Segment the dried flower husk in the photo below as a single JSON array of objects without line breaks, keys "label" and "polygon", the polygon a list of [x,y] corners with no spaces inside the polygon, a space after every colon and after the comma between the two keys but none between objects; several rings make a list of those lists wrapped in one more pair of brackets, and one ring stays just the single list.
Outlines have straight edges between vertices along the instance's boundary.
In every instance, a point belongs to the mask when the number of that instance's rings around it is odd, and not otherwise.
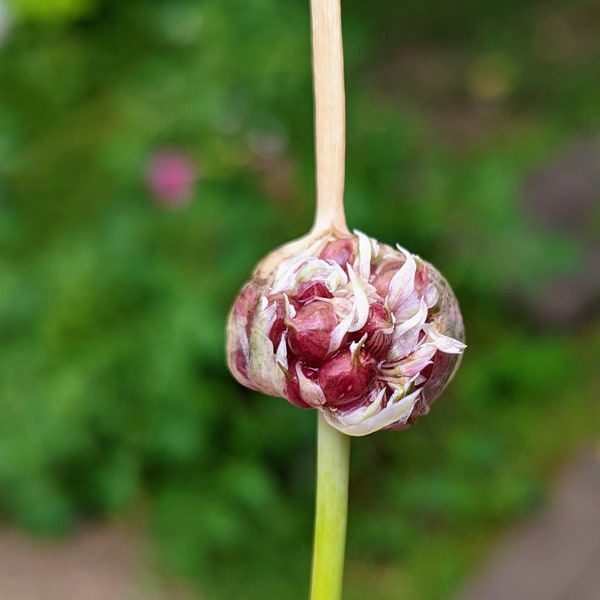
[{"label": "dried flower husk", "polygon": [[348,435],[361,436],[382,429],[402,429],[411,426],[419,416],[427,413],[432,402],[444,389],[459,365],[464,347],[464,329],[458,303],[448,283],[435,267],[399,246],[393,248],[357,231],[352,235],[332,230],[316,236],[308,236],[283,247],[266,257],[258,266],[236,300],[229,316],[227,351],[229,367],[238,381],[249,388],[274,396],[282,397],[303,408],[318,408],[332,426]]}]

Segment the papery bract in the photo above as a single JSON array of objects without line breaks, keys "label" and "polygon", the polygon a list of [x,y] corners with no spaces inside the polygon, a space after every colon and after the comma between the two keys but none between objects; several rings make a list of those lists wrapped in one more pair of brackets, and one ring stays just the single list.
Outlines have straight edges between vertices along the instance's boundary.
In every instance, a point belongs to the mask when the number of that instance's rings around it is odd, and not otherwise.
[{"label": "papery bract", "polygon": [[235,377],[244,385],[267,394],[286,398],[298,406],[322,410],[326,419],[332,426],[349,435],[364,435],[382,429],[401,429],[411,426],[417,417],[428,412],[430,404],[440,394],[455,372],[465,347],[463,324],[457,301],[448,283],[433,266],[399,246],[395,249],[357,232],[353,235],[330,233],[312,238],[304,238],[271,254],[261,263],[234,303],[228,322],[228,364]]}]

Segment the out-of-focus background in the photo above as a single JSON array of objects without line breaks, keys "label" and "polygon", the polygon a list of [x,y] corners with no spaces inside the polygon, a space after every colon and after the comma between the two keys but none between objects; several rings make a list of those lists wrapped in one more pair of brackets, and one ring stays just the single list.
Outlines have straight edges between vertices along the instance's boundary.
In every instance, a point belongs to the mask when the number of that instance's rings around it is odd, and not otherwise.
[{"label": "out-of-focus background", "polygon": [[[268,251],[310,229],[314,204],[314,169],[308,1],[297,0],[0,0],[0,516],[6,528],[42,538],[76,535],[91,524],[118,522],[143,533],[157,573],[184,581],[192,596],[207,600],[307,597],[313,514],[314,413],[242,389],[229,376],[224,361],[224,321],[233,298],[255,264]],[[457,378],[429,415],[408,432],[384,432],[354,442],[346,598],[440,600],[451,597],[473,574],[502,532],[542,504],[555,475],[575,452],[598,444],[600,376],[600,7],[598,0],[456,0],[343,0],[348,115],[346,199],[349,224],[387,243],[399,242],[437,265],[452,283],[463,307],[469,346]]]}]

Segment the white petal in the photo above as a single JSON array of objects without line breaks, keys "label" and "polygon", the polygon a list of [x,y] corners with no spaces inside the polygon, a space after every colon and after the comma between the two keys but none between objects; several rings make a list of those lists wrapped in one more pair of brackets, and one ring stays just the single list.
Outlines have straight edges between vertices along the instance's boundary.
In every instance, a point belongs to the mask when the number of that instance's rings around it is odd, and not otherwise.
[{"label": "white petal", "polygon": [[293,267],[285,271],[282,275],[275,278],[271,290],[272,294],[282,292],[293,294],[298,290],[299,284],[307,282],[323,282],[332,293],[339,287],[347,284],[348,280],[347,276],[343,270],[338,264],[322,260],[314,257],[303,258],[301,262],[296,262]]},{"label": "white petal", "polygon": [[353,342],[350,345],[350,350],[352,358],[355,359],[357,354],[361,351],[360,350],[366,341],[369,334],[365,333],[361,338],[359,341]]},{"label": "white petal", "polygon": [[378,390],[373,390],[369,397],[368,402],[364,405],[352,411],[345,412],[335,409],[330,409],[325,412],[325,418],[333,425],[329,418],[346,427],[353,424],[363,421],[372,417],[381,409],[381,405],[387,389],[385,386]]},{"label": "white petal", "polygon": [[418,310],[409,318],[403,321],[397,321],[395,326],[394,333],[394,338],[400,337],[415,327],[422,328],[426,318],[428,310],[425,302],[421,300]]},{"label": "white petal", "polygon": [[404,255],[406,259],[404,263],[394,275],[390,281],[387,299],[389,307],[394,311],[401,305],[403,301],[411,295],[414,289],[414,282],[416,271],[416,263],[412,255],[407,251],[398,246],[398,248]]},{"label": "white petal", "polygon": [[330,338],[330,342],[328,350],[328,353],[331,354],[337,351],[340,347],[345,336],[348,331],[349,324],[349,320],[346,322],[341,322],[335,327],[331,333]]},{"label": "white petal", "polygon": [[379,257],[380,247],[380,246],[376,239],[372,238],[369,238],[369,239],[371,243],[371,261]]},{"label": "white petal", "polygon": [[273,278],[272,293],[283,291],[289,291],[293,289],[294,284],[298,271],[306,261],[315,257],[322,249],[328,241],[324,239],[318,239],[309,248],[281,261],[273,273]]},{"label": "white petal", "polygon": [[336,263],[332,264],[334,265],[330,265],[330,270],[327,274],[325,281],[327,287],[333,294],[339,288],[347,284],[348,283],[348,279],[346,275],[341,266]]},{"label": "white petal", "polygon": [[276,362],[283,368],[287,371],[288,369],[287,349],[286,338],[286,331],[282,335],[280,342],[278,346],[275,358]]},{"label": "white petal", "polygon": [[319,407],[325,404],[326,400],[325,396],[320,386],[315,382],[305,376],[299,364],[297,362],[296,368],[301,398],[308,404],[315,407]]},{"label": "white petal", "polygon": [[371,259],[371,241],[366,235],[356,229],[354,232],[357,235],[359,243],[358,248],[359,270],[360,277],[364,281],[368,281],[370,276],[371,266],[370,267]]},{"label": "white petal", "polygon": [[419,335],[424,326],[428,309],[423,299],[420,304],[419,309],[412,317],[402,322],[397,322],[394,331],[392,341],[392,347],[387,358],[393,361],[403,358],[411,353],[418,341]]},{"label": "white petal", "polygon": [[351,332],[360,330],[366,324],[369,313],[369,303],[366,291],[362,280],[358,278],[352,269],[348,266],[348,273],[351,283],[354,300],[354,314],[352,322],[348,330]]},{"label": "white petal", "polygon": [[424,295],[426,303],[428,308],[433,308],[437,303],[439,299],[439,293],[437,288],[434,283],[430,283],[427,287]]},{"label": "white petal", "polygon": [[466,347],[466,344],[458,340],[442,334],[438,331],[434,323],[428,324],[424,327],[428,337],[440,351],[451,354],[461,354]]},{"label": "white petal", "polygon": [[296,314],[296,310],[294,306],[290,303],[288,295],[284,293],[284,305],[285,311],[284,322],[287,327],[290,323],[292,318],[294,318]]},{"label": "white petal", "polygon": [[340,347],[344,338],[348,332],[354,316],[353,308],[351,302],[346,298],[333,298],[331,302],[337,317],[340,319],[338,324],[333,330],[330,335],[329,354],[336,352]]},{"label": "white petal", "polygon": [[421,393],[420,389],[398,400],[393,398],[402,392],[397,392],[392,397],[384,409],[372,411],[373,407],[380,408],[382,395],[373,404],[343,414],[339,411],[325,411],[324,416],[328,423],[345,434],[355,436],[362,436],[382,429],[395,423],[405,424],[409,417],[413,408]]}]

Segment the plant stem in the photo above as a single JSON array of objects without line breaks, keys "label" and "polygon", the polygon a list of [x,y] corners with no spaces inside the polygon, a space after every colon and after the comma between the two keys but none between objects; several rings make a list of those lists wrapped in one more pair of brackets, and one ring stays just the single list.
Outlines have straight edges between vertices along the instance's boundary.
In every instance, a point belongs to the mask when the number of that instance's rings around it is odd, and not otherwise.
[{"label": "plant stem", "polygon": [[318,416],[318,442],[317,475],[316,510],[311,589],[310,600],[341,600],[342,591],[348,498],[348,481],[350,450],[350,438],[329,425],[319,411]]},{"label": "plant stem", "polygon": [[344,88],[343,55],[340,0],[311,0],[313,68],[315,106],[315,117],[317,200],[316,214],[313,230],[316,233],[333,228],[343,232],[348,232],[343,205],[345,156],[345,95]]},{"label": "plant stem", "polygon": [[[345,156],[345,107],[341,18],[340,0],[311,0],[314,93],[315,99],[315,136],[317,193],[316,212],[313,233],[319,233],[333,229],[344,233],[348,233],[343,204]],[[316,509],[311,590],[311,600],[340,600],[342,591],[348,496],[348,481],[350,446],[350,438],[329,425],[319,411],[318,416],[318,443]]]}]

